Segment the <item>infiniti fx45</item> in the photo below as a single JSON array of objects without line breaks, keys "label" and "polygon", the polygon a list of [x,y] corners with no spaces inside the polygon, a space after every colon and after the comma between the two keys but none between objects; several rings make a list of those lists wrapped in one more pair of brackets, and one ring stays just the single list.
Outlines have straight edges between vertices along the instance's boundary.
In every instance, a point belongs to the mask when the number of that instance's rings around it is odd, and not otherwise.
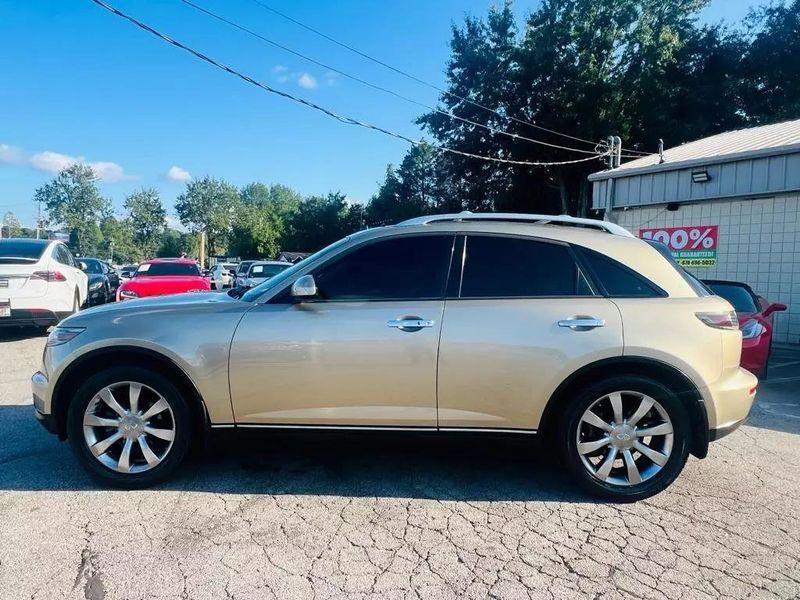
[{"label": "infiniti fx45", "polygon": [[106,305],[71,316],[50,334],[40,370],[31,378],[36,415],[48,430],[69,441],[83,466],[104,483],[131,488],[151,485],[173,473],[194,443],[212,428],[404,429],[539,435],[562,456],[564,466],[587,491],[609,500],[634,501],[661,491],[677,477],[690,454],[704,458],[709,442],[729,433],[746,420],[758,380],[739,366],[742,340],[733,308],[678,266],[663,247],[638,239],[619,226],[601,221],[530,215],[462,213],[419,218],[393,226],[359,232],[329,246],[249,291],[177,295]]}]

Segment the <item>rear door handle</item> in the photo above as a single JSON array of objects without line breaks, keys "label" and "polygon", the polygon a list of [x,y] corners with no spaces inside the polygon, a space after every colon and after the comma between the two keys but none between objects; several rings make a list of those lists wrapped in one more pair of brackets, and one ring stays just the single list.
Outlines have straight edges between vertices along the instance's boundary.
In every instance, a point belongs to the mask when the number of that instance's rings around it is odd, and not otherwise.
[{"label": "rear door handle", "polygon": [[386,325],[391,328],[396,328],[402,331],[413,332],[426,328],[433,327],[436,321],[423,319],[415,316],[410,316],[397,319],[389,320]]},{"label": "rear door handle", "polygon": [[588,331],[605,325],[605,321],[602,319],[597,319],[593,317],[583,316],[576,316],[569,319],[559,320],[557,323],[559,327],[569,328],[575,331]]}]

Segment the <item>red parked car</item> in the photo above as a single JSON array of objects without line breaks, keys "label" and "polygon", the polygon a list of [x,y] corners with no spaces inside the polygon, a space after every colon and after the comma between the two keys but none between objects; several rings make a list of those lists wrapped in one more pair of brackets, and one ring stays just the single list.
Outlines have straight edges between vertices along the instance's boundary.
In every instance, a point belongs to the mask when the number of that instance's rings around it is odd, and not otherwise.
[{"label": "red parked car", "polygon": [[704,280],[704,282],[714,293],[730,302],[736,311],[743,337],[741,366],[763,379],[767,378],[767,367],[771,347],[773,323],[773,312],[786,311],[787,305],[779,303],[770,303],[764,298],[756,294],[749,285],[739,282],[716,280]]},{"label": "red parked car", "polygon": [[146,297],[192,292],[211,291],[210,280],[204,277],[194,259],[180,259],[155,259],[141,263],[131,279],[126,280],[117,290],[117,301]]}]

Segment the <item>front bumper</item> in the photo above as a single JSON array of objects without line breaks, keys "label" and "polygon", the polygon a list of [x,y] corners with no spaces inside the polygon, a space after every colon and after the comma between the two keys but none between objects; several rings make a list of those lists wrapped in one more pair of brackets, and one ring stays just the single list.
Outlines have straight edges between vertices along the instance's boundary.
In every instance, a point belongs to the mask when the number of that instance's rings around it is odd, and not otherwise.
[{"label": "front bumper", "polygon": [[711,440],[719,439],[732,432],[746,421],[752,407],[755,396],[758,380],[754,374],[740,367],[729,371],[705,390]]}]

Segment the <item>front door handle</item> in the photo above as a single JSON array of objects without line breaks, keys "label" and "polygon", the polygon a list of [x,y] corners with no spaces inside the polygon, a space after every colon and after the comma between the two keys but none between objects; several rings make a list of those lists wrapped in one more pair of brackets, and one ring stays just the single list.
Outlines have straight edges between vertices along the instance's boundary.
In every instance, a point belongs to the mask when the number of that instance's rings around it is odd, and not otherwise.
[{"label": "front door handle", "polygon": [[426,320],[416,316],[409,316],[398,319],[392,319],[387,322],[387,327],[396,328],[402,331],[413,332],[426,328],[434,326],[435,322],[432,320]]},{"label": "front door handle", "polygon": [[559,327],[569,328],[575,331],[588,331],[605,325],[605,321],[603,319],[599,319],[592,317],[579,315],[581,316],[576,316],[569,319],[559,320],[557,323]]}]

